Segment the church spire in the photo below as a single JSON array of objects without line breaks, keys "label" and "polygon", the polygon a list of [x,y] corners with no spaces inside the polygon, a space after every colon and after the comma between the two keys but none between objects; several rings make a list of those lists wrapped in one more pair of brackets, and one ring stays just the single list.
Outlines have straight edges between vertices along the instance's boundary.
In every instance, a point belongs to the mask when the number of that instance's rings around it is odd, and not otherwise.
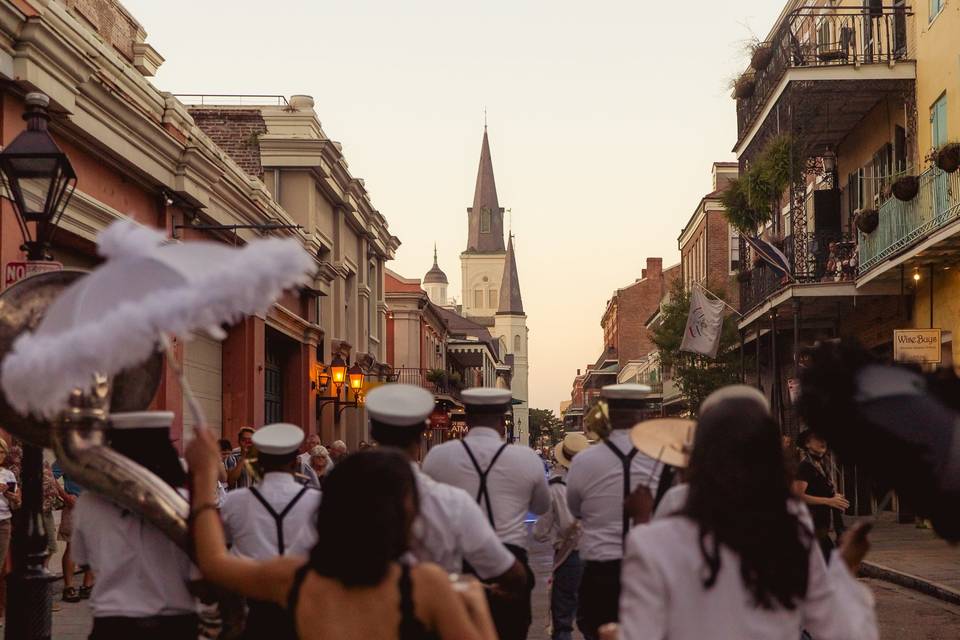
[{"label": "church spire", "polygon": [[512,233],[507,245],[502,281],[500,289],[499,307],[496,315],[524,315],[523,306],[515,256]]},{"label": "church spire", "polygon": [[504,209],[499,206],[487,130],[485,125],[482,143],[481,152],[472,207],[468,209],[468,252],[489,253],[504,252],[503,233],[503,217]]}]

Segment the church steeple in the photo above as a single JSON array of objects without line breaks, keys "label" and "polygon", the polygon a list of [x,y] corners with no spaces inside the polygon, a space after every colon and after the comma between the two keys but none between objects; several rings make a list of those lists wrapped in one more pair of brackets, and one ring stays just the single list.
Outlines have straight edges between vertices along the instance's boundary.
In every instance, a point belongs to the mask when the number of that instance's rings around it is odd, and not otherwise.
[{"label": "church steeple", "polygon": [[522,299],[513,244],[513,237],[511,233],[507,246],[502,280],[499,293],[499,307],[496,315],[515,315],[520,316],[524,315]]},{"label": "church steeple", "polygon": [[487,130],[485,125],[482,143],[480,161],[477,176],[473,205],[468,211],[468,227],[469,227],[467,252],[486,253],[500,253],[504,251],[503,234],[503,217],[504,209],[499,206]]}]

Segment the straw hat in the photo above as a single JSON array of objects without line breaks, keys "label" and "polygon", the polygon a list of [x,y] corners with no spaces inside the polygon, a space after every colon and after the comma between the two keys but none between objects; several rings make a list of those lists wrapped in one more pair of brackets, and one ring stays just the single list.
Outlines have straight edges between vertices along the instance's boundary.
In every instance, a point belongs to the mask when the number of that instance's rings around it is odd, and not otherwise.
[{"label": "straw hat", "polygon": [[559,464],[566,468],[570,468],[571,460],[576,454],[590,446],[590,442],[583,433],[576,432],[566,434],[563,440],[555,446],[554,451],[555,457]]},{"label": "straw hat", "polygon": [[692,420],[676,418],[664,418],[640,422],[631,429],[630,438],[634,447],[643,454],[669,465],[680,468],[687,468],[689,459],[689,450],[692,445],[696,423]]}]

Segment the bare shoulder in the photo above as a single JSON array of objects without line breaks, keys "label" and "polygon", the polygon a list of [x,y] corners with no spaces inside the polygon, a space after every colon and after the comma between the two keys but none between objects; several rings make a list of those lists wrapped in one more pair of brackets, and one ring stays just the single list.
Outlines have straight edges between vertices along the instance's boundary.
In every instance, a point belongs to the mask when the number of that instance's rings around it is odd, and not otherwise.
[{"label": "bare shoulder", "polygon": [[450,584],[449,574],[437,564],[427,562],[414,565],[411,569],[411,576],[414,581],[428,587],[437,587],[448,588]]}]

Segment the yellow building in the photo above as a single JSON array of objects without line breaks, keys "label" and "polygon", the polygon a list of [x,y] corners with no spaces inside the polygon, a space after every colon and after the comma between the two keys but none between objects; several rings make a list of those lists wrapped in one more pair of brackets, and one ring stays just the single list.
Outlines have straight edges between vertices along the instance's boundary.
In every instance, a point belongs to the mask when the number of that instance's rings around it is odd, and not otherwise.
[{"label": "yellow building", "polygon": [[[799,430],[791,398],[800,349],[818,339],[853,336],[881,356],[894,356],[894,330],[931,327],[942,329],[941,361],[947,365],[958,360],[960,346],[952,337],[960,332],[960,171],[949,173],[938,166],[936,151],[948,143],[960,142],[960,3],[950,0],[809,2],[789,1],[735,88],[738,134],[735,149],[743,176],[767,154],[772,142],[789,135],[793,180],[777,202],[774,218],[753,233],[783,252],[788,273],[782,274],[760,259],[748,242],[741,243],[739,283],[743,353],[752,382],[764,390],[786,432]],[[869,489],[862,478],[846,477],[846,494],[855,498],[857,512],[866,513],[872,508]]]}]

